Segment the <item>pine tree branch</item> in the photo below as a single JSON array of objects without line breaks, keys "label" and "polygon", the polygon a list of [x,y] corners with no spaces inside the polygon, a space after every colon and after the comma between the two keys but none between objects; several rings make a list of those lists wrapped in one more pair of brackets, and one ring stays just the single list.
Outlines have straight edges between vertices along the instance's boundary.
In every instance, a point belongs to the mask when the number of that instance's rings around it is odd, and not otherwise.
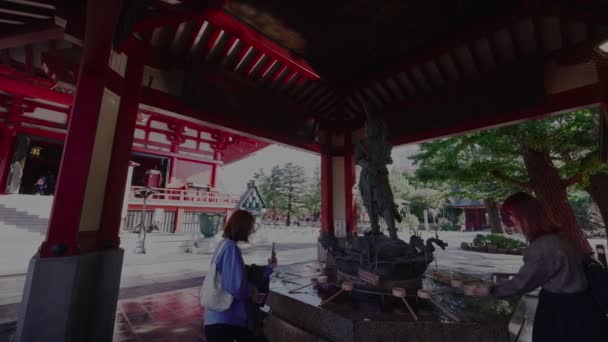
[{"label": "pine tree branch", "polygon": [[492,170],[490,173],[491,175],[499,180],[513,185],[519,187],[531,190],[533,189],[531,184],[529,183],[531,182],[524,182],[516,180],[505,175],[500,172],[500,171],[496,170]]}]

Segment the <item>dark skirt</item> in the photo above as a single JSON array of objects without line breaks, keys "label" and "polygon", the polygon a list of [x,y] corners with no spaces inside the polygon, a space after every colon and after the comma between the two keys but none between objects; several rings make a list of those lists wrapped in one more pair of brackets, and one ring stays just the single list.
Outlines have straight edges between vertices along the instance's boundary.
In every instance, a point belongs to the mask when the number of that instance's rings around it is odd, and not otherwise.
[{"label": "dark skirt", "polygon": [[603,342],[608,341],[608,320],[605,314],[601,311],[588,292],[572,294],[560,294],[552,293],[543,289],[540,293],[539,300],[535,316],[533,328],[533,342],[570,342],[575,341],[596,342]]}]

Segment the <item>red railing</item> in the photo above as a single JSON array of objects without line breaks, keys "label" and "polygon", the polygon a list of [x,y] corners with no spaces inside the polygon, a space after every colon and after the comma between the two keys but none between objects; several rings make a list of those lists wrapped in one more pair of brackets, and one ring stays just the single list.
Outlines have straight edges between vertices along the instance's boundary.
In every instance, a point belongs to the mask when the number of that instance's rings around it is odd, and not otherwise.
[{"label": "red railing", "polygon": [[[182,206],[199,206],[229,208],[234,208],[240,202],[240,196],[236,195],[226,194],[215,191],[207,191],[195,189],[182,189],[160,188],[153,188],[157,193],[148,197],[147,201],[147,205],[159,205]],[[132,186],[130,190],[129,199],[129,204],[143,204],[143,197],[137,193],[145,187],[138,186]]]}]

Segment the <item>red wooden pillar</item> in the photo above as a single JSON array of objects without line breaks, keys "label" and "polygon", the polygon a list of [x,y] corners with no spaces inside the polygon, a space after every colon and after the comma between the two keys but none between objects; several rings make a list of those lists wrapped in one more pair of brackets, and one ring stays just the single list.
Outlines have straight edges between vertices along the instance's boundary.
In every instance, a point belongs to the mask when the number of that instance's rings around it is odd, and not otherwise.
[{"label": "red wooden pillar", "polygon": [[[76,255],[79,251],[79,234],[83,208],[86,198],[87,185],[98,127],[101,107],[105,89],[108,64],[113,36],[122,4],[122,0],[90,0],[87,5],[85,41],[80,67],[75,98],[71,110],[68,131],[65,141],[53,206],[46,238],[41,247],[41,257],[66,255]],[[87,229],[80,233],[81,239],[96,242],[96,231]],[[117,185],[122,187],[124,183]]]},{"label": "red wooden pillar", "polygon": [[[122,0],[88,0],[87,7],[85,41],[81,61],[76,93],[72,107],[47,235],[38,254],[34,255],[29,265],[22,305],[16,331],[16,341],[112,341],[123,260],[123,251],[119,249],[97,251],[107,185],[124,189],[126,180],[116,184],[108,184],[108,175],[113,173],[111,169],[115,132],[125,130],[125,124],[118,120],[121,98],[105,87],[113,35],[122,6]],[[113,210],[120,216],[120,205],[112,205]],[[122,146],[126,154],[131,150],[131,146]]]},{"label": "red wooden pillar", "polygon": [[332,158],[328,151],[324,151],[321,155],[321,230],[322,234],[333,234],[333,188],[332,175],[333,171],[332,162]]},{"label": "red wooden pillar", "polygon": [[177,158],[173,156],[170,159],[170,161],[171,165],[169,174],[167,178],[169,179],[171,184],[174,184],[176,180],[176,168]]},{"label": "red wooden pillar", "polygon": [[345,199],[345,207],[346,211],[345,215],[346,225],[349,234],[356,236],[357,234],[357,220],[356,205],[354,195],[354,188],[356,180],[356,169],[354,157],[354,150],[352,142],[352,132],[346,132],[345,135],[344,147],[345,147],[344,163]]},{"label": "red wooden pillar", "polygon": [[119,233],[121,225],[121,211],[126,189],[121,185],[126,184],[130,159],[130,148],[124,148],[132,146],[134,131],[136,125],[143,73],[143,64],[134,57],[130,57],[127,66],[124,85],[121,99],[112,149],[112,155],[108,173],[99,234],[98,235],[98,245],[104,248],[118,248],[120,244]]},{"label": "red wooden pillar", "polygon": [[12,159],[12,155],[13,145],[15,137],[15,129],[6,125],[0,126],[0,193],[5,193],[8,175],[10,172],[10,166]]},{"label": "red wooden pillar", "polygon": [[[215,188],[216,186],[217,170],[218,164],[213,163],[215,164],[212,165],[211,178],[211,182],[210,180],[211,186],[211,187]],[[213,158],[214,161],[219,161],[218,154],[218,152],[214,151]]]}]

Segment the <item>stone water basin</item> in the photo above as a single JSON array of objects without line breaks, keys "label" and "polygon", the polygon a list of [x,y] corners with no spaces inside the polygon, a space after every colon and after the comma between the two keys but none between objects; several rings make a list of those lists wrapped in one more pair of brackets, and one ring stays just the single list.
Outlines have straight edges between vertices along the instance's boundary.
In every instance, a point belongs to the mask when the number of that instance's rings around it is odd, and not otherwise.
[{"label": "stone water basin", "polygon": [[289,341],[325,341],[329,342],[372,341],[508,341],[507,327],[511,315],[504,305],[514,306],[492,299],[483,299],[467,297],[460,292],[435,279],[427,278],[423,279],[423,287],[433,292],[432,298],[456,317],[457,321],[427,300],[410,295],[406,299],[418,317],[418,321],[411,315],[400,298],[393,297],[390,292],[370,293],[357,291],[358,287],[352,292],[344,292],[328,303],[320,307],[321,303],[340,290],[339,284],[333,283],[331,277],[328,284],[324,285],[311,286],[293,293],[289,291],[310,282],[310,279],[320,275],[320,266],[316,263],[295,265],[273,276],[270,293],[267,304],[271,309],[265,324],[265,332],[270,342]]}]

